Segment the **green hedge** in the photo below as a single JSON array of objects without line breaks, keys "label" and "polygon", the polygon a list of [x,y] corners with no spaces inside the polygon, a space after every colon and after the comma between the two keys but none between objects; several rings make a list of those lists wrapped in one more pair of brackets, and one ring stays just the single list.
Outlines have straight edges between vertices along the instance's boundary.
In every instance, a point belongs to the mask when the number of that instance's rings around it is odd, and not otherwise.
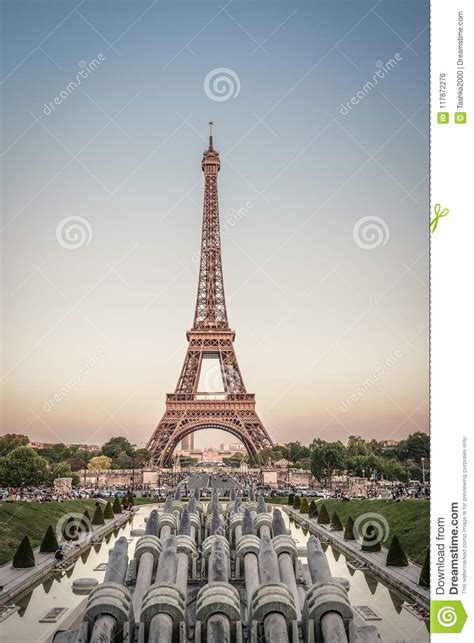
[{"label": "green hedge", "polygon": [[28,536],[24,536],[14,555],[12,564],[14,568],[30,568],[35,566],[35,559],[33,551]]}]

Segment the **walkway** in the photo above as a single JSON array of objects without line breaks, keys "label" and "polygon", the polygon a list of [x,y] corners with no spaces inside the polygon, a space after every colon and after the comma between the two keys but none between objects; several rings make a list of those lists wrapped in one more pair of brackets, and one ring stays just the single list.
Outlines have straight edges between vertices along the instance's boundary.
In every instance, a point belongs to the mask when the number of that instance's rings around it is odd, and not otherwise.
[{"label": "walkway", "polygon": [[[39,553],[39,547],[34,550],[36,563],[35,567],[23,569],[16,569],[11,566],[11,562],[6,563],[0,567],[0,604],[5,604],[52,572],[56,562],[53,553],[49,554]],[[106,520],[106,524],[98,526],[90,533],[85,535],[77,541],[78,546],[72,548],[65,553],[63,563],[69,563],[73,564],[81,554],[91,546],[93,542],[105,536],[111,531],[127,522],[130,518],[132,514],[128,512],[116,515],[113,519]]]},{"label": "walkway", "polygon": [[329,526],[319,524],[314,520],[290,507],[282,506],[283,510],[299,524],[308,528],[309,531],[318,537],[322,537],[335,544],[337,548],[347,557],[360,563],[377,577],[405,594],[412,600],[426,609],[429,608],[430,597],[429,590],[418,585],[421,569],[419,565],[411,562],[405,567],[387,567],[385,563],[387,554],[387,549],[383,547],[381,552],[367,552],[361,551],[360,544],[356,541],[344,541],[343,532],[332,531]]}]

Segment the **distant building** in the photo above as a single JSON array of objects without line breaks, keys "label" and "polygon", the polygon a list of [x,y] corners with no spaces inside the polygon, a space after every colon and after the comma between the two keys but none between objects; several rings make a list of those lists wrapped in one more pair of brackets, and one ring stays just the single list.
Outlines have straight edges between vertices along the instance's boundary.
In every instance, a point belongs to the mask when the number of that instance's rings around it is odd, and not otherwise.
[{"label": "distant building", "polygon": [[288,467],[291,463],[287,460],[283,458],[274,463],[276,467],[281,468]]},{"label": "distant building", "polygon": [[382,445],[384,449],[391,449],[395,447],[399,444],[399,441],[391,439],[387,439],[387,440],[382,441]]},{"label": "distant building", "polygon": [[[67,444],[63,443],[66,448],[75,448],[89,452],[94,451],[101,451],[101,445],[77,444]],[[36,450],[50,448],[54,447],[57,443],[49,443],[33,441],[29,441],[31,442],[27,445],[31,448]]]}]

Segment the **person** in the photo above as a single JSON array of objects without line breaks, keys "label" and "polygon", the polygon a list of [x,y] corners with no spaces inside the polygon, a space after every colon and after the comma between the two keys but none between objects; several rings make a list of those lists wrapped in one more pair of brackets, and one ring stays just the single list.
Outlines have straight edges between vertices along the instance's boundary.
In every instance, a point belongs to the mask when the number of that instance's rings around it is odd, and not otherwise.
[{"label": "person", "polygon": [[61,547],[58,547],[58,548],[55,553],[55,558],[56,562],[60,562],[63,561],[64,557],[64,552],[63,552]]}]

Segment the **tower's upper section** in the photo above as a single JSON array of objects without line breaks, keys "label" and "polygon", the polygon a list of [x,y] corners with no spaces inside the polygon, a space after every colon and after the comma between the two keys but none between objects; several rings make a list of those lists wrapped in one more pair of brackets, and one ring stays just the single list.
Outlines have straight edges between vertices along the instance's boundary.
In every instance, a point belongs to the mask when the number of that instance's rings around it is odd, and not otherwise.
[{"label": "tower's upper section", "polygon": [[210,123],[209,142],[209,147],[204,153],[202,164],[204,175],[204,197],[202,231],[200,266],[196,307],[193,329],[208,332],[221,331],[228,328],[227,316],[224,291],[221,250],[219,212],[217,184],[217,175],[220,169],[219,153],[213,149],[212,123]]},{"label": "tower's upper section", "polygon": [[211,121],[209,124],[209,148],[204,153],[202,163],[202,169],[206,175],[217,175],[217,173],[220,169],[220,164],[219,153],[213,149],[213,139],[212,128],[213,124]]}]

